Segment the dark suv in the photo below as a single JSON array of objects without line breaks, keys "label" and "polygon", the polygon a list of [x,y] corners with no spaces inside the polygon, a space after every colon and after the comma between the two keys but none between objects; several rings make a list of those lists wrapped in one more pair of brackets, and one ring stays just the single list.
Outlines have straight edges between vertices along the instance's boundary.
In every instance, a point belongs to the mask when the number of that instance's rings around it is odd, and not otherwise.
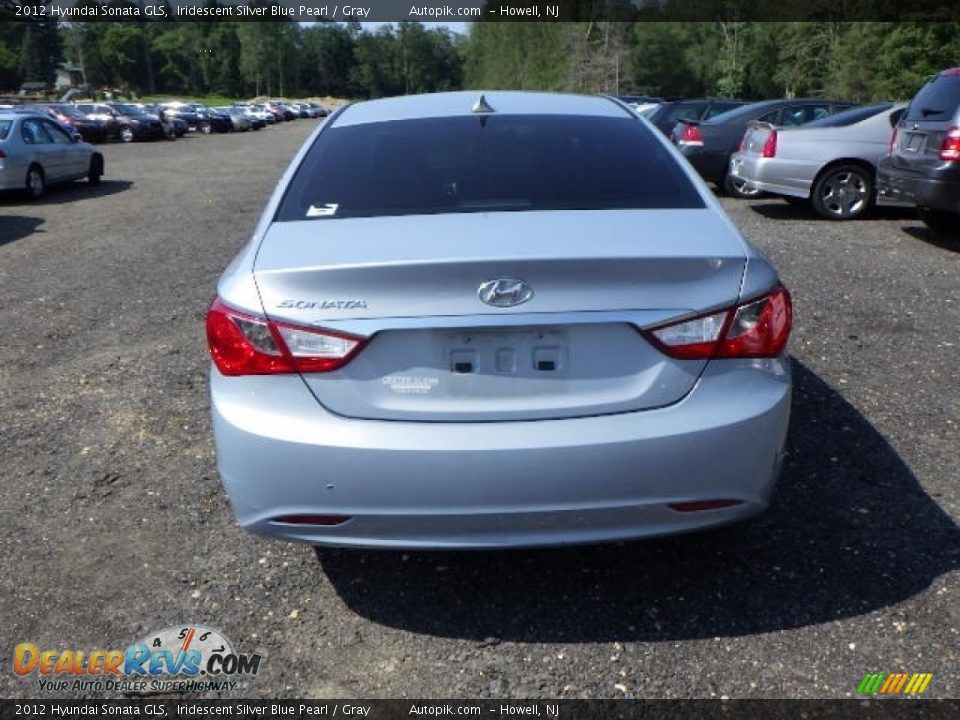
[{"label": "dark suv", "polygon": [[923,222],[937,230],[960,232],[960,68],[952,68],[939,73],[925,84],[916,94],[894,129],[889,155],[878,163],[878,189],[881,196],[895,200],[914,203]]}]

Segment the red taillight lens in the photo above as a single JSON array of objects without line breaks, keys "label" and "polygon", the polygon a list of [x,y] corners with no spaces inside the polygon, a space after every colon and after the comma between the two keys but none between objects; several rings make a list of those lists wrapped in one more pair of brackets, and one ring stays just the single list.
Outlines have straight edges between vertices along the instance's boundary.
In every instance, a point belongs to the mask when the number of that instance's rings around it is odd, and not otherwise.
[{"label": "red taillight lens", "polygon": [[892,155],[896,146],[898,135],[899,128],[896,125],[893,129],[890,140],[888,150],[888,155]]},{"label": "red taillight lens", "polygon": [[960,159],[960,127],[951,127],[947,132],[940,149],[939,159],[945,161],[955,161]]},{"label": "red taillight lens", "polygon": [[685,124],[678,140],[678,144],[693,145],[703,145],[703,138],[697,126],[695,125]]},{"label": "red taillight lens", "polygon": [[782,286],[777,286],[768,296],[726,310],[645,330],[644,335],[665,354],[678,359],[751,358],[775,357],[781,354],[787,343],[792,325],[792,304],[789,292]]},{"label": "red taillight lens", "polygon": [[226,305],[216,297],[208,310],[206,321],[208,344],[212,360],[222,374],[230,376],[293,373],[329,372],[345,365],[365,343],[364,339],[339,333],[278,322],[239,311]]},{"label": "red taillight lens", "polygon": [[777,149],[778,135],[776,130],[771,130],[764,143],[761,155],[764,158],[771,158],[775,157]]}]

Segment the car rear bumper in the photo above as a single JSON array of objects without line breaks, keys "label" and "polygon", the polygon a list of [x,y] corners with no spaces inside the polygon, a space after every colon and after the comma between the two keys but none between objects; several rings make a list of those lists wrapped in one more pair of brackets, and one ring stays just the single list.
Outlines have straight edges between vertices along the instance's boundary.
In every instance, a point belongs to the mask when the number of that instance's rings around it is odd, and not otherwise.
[{"label": "car rear bumper", "polygon": [[735,154],[730,161],[730,173],[762,191],[778,195],[806,198],[810,197],[811,187],[816,168],[807,164],[791,163],[781,160],[761,157],[757,155]]},{"label": "car rear bumper", "polygon": [[[341,546],[411,548],[488,548],[598,542],[685,532],[736,521],[765,509],[781,463],[789,415],[791,386],[788,360],[712,361],[693,390],[679,403],[656,410],[572,419],[493,423],[421,423],[356,420],[333,415],[319,405],[298,376],[228,378],[211,369],[212,416],[220,475],[239,524],[249,530],[286,539]],[[274,521],[290,515],[344,515],[351,519],[338,526],[295,525]],[[740,500],[734,507],[680,513],[668,504],[716,499]]]},{"label": "car rear bumper", "polygon": [[878,168],[878,194],[880,199],[893,201],[955,213],[960,213],[960,170],[950,167],[939,166],[931,170],[929,174],[910,172],[894,166],[885,158],[880,161]]},{"label": "car rear bumper", "polygon": [[719,185],[723,183],[729,162],[729,154],[725,152],[713,152],[705,150],[703,146],[693,145],[678,145],[678,148],[704,180]]}]

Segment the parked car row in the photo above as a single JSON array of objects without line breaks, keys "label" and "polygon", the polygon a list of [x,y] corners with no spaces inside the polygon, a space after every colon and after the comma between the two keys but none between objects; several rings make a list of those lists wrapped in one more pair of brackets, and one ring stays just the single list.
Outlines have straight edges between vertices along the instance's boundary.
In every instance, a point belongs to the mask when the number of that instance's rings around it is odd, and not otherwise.
[{"label": "parked car row", "polygon": [[317,104],[270,101],[258,103],[242,103],[213,109],[200,103],[172,102],[153,104],[118,102],[38,103],[0,106],[0,190],[24,190],[33,198],[41,198],[49,184],[70,181],[85,177],[93,184],[99,183],[105,168],[103,155],[91,143],[101,143],[112,139],[128,142],[181,137],[189,132],[202,133],[260,130],[270,124],[302,118],[325,117],[328,111]]},{"label": "parked car row", "polygon": [[960,231],[960,67],[936,73],[908,103],[884,102],[863,106],[841,101],[805,99],[780,99],[747,104],[738,100],[704,99],[663,102],[639,112],[672,140],[703,178],[734,197],[748,198],[774,194],[795,205],[810,205],[820,216],[835,220],[851,220],[865,216],[877,205],[914,205],[927,226],[943,231]]}]

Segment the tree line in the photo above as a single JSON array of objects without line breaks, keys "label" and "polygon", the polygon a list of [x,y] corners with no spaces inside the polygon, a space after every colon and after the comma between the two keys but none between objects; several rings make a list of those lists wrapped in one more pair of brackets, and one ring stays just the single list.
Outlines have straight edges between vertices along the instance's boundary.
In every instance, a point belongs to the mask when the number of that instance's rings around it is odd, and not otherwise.
[{"label": "tree line", "polygon": [[916,23],[848,22],[585,22],[570,23],[480,22],[471,24],[466,36],[413,21],[368,28],[359,23],[235,22],[57,22],[43,19],[30,22],[0,22],[0,91],[15,91],[25,82],[53,83],[58,64],[68,62],[82,68],[88,86],[126,88],[137,94],[316,96],[366,98],[467,88],[519,89],[667,96],[725,96],[745,99],[814,96],[863,101],[908,98],[929,74],[960,63],[960,22]]}]

